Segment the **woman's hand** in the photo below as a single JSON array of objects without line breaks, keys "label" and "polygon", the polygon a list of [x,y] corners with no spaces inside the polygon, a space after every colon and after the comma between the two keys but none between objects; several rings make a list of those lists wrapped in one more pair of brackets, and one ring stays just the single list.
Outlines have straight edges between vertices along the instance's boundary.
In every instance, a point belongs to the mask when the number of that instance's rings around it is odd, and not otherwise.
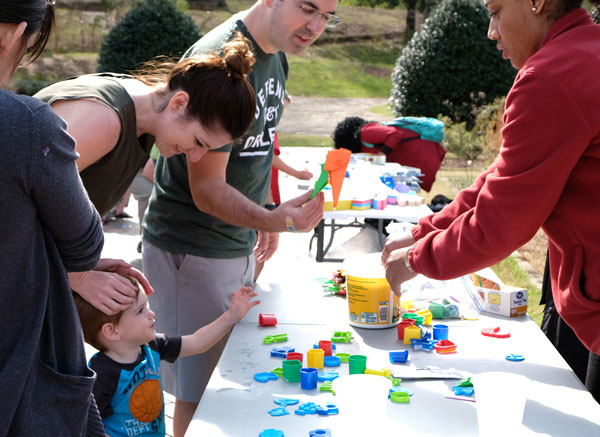
[{"label": "woman's hand", "polygon": [[71,272],[68,274],[71,288],[92,305],[107,315],[113,315],[128,308],[136,299],[136,286],[126,278],[116,273],[92,270],[85,272]]},{"label": "woman's hand", "polygon": [[102,258],[98,263],[98,266],[93,270],[118,273],[116,274],[132,277],[138,281],[148,297],[153,294],[154,290],[145,276],[138,270],[123,260],[106,258]]},{"label": "woman's hand", "polygon": [[382,253],[381,262],[385,265],[387,259],[393,251],[403,248],[411,246],[416,242],[410,232],[406,232],[394,236],[390,236],[386,239],[386,243]]},{"label": "woman's hand", "polygon": [[410,248],[407,249],[400,249],[392,251],[384,263],[386,279],[387,279],[390,285],[391,289],[396,295],[401,296],[401,285],[402,283],[411,279],[418,274],[407,269],[405,262],[406,254]]}]

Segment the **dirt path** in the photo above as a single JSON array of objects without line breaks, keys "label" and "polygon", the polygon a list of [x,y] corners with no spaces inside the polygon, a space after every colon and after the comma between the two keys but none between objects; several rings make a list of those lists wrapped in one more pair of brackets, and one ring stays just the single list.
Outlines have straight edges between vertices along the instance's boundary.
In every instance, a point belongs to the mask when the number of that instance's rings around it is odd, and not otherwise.
[{"label": "dirt path", "polygon": [[278,127],[279,132],[290,134],[321,135],[331,135],[337,124],[345,118],[351,116],[359,116],[368,120],[385,121],[394,118],[369,111],[375,106],[385,105],[389,102],[383,98],[327,98],[296,96],[292,96],[292,102],[285,110]]}]

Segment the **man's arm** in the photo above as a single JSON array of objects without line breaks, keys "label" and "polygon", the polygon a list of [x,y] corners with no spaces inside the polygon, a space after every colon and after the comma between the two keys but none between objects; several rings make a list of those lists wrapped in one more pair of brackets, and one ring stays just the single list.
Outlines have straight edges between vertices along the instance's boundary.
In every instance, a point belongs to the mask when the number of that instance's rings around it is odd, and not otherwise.
[{"label": "man's arm", "polygon": [[322,193],[310,201],[310,192],[282,204],[279,208],[273,211],[269,211],[248,199],[241,193],[226,182],[226,168],[229,157],[229,152],[208,152],[200,161],[193,163],[188,160],[189,182],[193,200],[198,209],[223,221],[234,225],[266,232],[279,232],[290,230],[288,216],[296,231],[303,232],[313,230],[322,218],[324,199]]}]

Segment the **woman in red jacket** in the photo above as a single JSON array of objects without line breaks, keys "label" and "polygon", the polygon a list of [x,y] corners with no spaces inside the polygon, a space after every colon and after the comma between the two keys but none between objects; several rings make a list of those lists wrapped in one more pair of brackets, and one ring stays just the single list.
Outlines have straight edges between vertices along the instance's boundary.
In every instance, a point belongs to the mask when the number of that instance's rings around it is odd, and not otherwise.
[{"label": "woman in red jacket", "polygon": [[[600,198],[600,83],[600,26],[594,25],[588,12],[581,8],[582,0],[483,0],[490,13],[488,37],[497,42],[497,47],[519,72],[507,97],[504,117],[503,142],[498,158],[469,188],[462,191],[451,204],[439,213],[422,219],[412,231],[387,243],[382,255],[387,277],[394,291],[400,293],[400,284],[419,273],[434,279],[454,278],[497,263],[530,240],[541,226],[549,238],[549,258],[554,300],[559,313],[590,352],[586,385],[596,399],[600,399],[600,302],[600,203],[589,200]],[[599,8],[600,0],[591,0]]]}]

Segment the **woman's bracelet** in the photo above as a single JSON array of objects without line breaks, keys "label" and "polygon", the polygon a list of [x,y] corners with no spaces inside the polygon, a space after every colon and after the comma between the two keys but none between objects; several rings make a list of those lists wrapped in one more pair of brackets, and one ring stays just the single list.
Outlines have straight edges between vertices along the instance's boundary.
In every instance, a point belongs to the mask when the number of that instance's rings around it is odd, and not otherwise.
[{"label": "woman's bracelet", "polygon": [[409,256],[410,248],[406,251],[404,259],[405,263],[405,266],[408,271],[412,273],[415,273],[410,264],[409,260]]}]

